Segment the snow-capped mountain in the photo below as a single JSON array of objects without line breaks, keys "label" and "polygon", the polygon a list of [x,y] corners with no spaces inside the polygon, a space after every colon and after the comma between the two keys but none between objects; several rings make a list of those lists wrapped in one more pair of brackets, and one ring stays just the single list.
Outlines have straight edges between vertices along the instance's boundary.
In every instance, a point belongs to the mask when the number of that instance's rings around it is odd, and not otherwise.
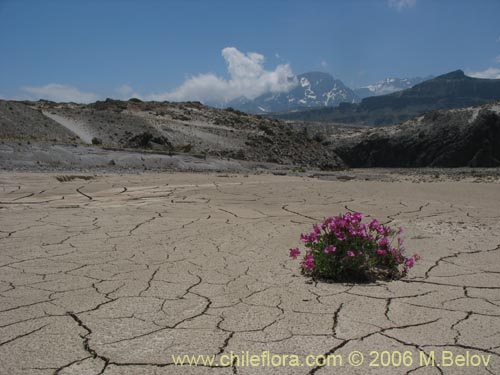
[{"label": "snow-capped mountain", "polygon": [[359,98],[351,89],[344,85],[342,81],[333,78],[330,74],[321,72],[309,72],[297,76],[297,80],[298,84],[288,92],[276,93],[266,93],[252,100],[245,98],[238,98],[228,103],[230,107],[250,113],[259,113],[282,112],[296,109],[326,107],[333,107],[337,106],[342,102],[347,102],[352,103],[359,102]]},{"label": "snow-capped mountain", "polygon": [[353,90],[361,99],[366,97],[373,96],[383,95],[392,93],[397,91],[401,91],[412,87],[420,83],[429,79],[434,78],[431,76],[423,78],[419,77],[411,78],[400,78],[390,77],[371,85],[370,85]]}]

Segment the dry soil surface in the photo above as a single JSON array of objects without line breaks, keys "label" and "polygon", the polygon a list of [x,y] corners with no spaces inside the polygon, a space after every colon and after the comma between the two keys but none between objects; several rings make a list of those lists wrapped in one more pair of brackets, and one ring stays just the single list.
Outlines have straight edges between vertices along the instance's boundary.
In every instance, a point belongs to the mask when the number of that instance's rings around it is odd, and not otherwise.
[{"label": "dry soil surface", "polygon": [[[445,181],[418,183],[406,179],[386,181],[328,181],[303,177],[262,175],[240,176],[176,173],[123,175],[113,174],[78,178],[53,174],[0,172],[0,374],[8,374],[280,374],[500,374],[500,188],[498,182]],[[299,233],[308,231],[317,220],[352,209],[406,228],[407,247],[423,257],[407,278],[398,281],[359,285],[313,282],[300,275],[297,261],[288,258],[288,249],[299,244]],[[227,367],[214,367],[230,353],[242,355],[248,351],[249,356],[266,352],[300,356],[302,367],[245,366],[235,361]],[[173,364],[172,355],[215,355],[216,361],[212,366],[180,367]],[[305,364],[307,355],[339,355],[336,368]],[[405,364],[397,368],[373,352],[407,353]],[[365,361],[357,368],[349,362],[349,354],[359,350]],[[433,353],[441,367],[426,365],[424,359]],[[450,367],[441,355],[457,359]]]}]

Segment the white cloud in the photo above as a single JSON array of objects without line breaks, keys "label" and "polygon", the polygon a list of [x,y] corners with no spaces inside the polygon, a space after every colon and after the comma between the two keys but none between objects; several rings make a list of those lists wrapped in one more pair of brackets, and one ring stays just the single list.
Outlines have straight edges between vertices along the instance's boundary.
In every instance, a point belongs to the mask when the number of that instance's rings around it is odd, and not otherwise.
[{"label": "white cloud", "polygon": [[479,78],[496,79],[500,79],[500,68],[491,67],[483,71],[475,72],[470,72],[468,75],[472,77]]},{"label": "white cloud", "polygon": [[265,59],[263,55],[254,52],[244,53],[233,47],[227,47],[222,50],[222,56],[226,62],[230,79],[225,79],[212,73],[200,74],[191,77],[186,80],[177,88],[170,92],[147,95],[142,99],[163,101],[161,100],[178,101],[195,100],[207,103],[223,103],[242,96],[252,99],[266,92],[287,92],[298,83],[288,63],[277,65],[275,69],[270,71],[264,69],[263,64]]},{"label": "white cloud", "polygon": [[118,96],[117,97],[118,99],[127,100],[131,98],[140,98],[141,96],[139,93],[135,92],[131,86],[126,84],[122,84],[122,85],[116,88],[115,91],[116,92]]},{"label": "white cloud", "polygon": [[[129,85],[124,84],[114,89],[117,98],[126,99],[133,97],[145,100],[170,101],[182,101],[195,100],[211,104],[224,104],[233,99],[243,96],[252,99],[262,94],[269,92],[275,93],[288,91],[297,85],[297,80],[288,64],[279,64],[272,70],[266,70],[263,65],[265,60],[264,55],[253,52],[243,53],[233,47],[227,47],[222,50],[222,56],[226,62],[229,80],[212,73],[199,74],[188,78],[178,87],[172,91],[140,95]],[[99,95],[89,92],[83,92],[73,86],[52,83],[47,85],[38,87],[32,86],[22,87],[26,97],[31,100],[44,99],[60,102],[70,102],[89,103],[100,99]]]},{"label": "white cloud", "polygon": [[126,84],[124,84],[115,89],[115,90],[121,98],[122,97],[129,97],[131,94],[132,96],[133,91],[132,87]]},{"label": "white cloud", "polygon": [[388,0],[388,6],[392,8],[396,8],[399,12],[400,11],[405,8],[411,8],[415,6],[417,1],[418,0]]},{"label": "white cloud", "polygon": [[83,92],[72,86],[53,83],[40,87],[28,86],[22,88],[23,91],[29,94],[30,99],[44,99],[59,102],[67,102],[88,103],[96,101],[99,99],[99,95],[88,92]]}]

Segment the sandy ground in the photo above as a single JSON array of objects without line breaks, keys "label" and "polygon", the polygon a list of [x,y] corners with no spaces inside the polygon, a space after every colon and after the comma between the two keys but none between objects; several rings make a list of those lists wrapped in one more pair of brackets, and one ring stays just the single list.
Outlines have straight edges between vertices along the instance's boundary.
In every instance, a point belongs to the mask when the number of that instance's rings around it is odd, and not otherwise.
[{"label": "sandy ground", "polygon": [[[500,187],[498,182],[445,181],[417,183],[403,179],[387,181],[328,181],[310,178],[266,175],[236,176],[182,173],[112,174],[86,179],[51,174],[0,172],[0,374],[214,374],[500,374]],[[359,285],[315,283],[300,275],[297,262],[288,258],[288,248],[299,244],[299,234],[310,229],[314,221],[349,210],[358,210],[405,229],[408,248],[424,257],[407,279],[386,283]],[[303,366],[271,367],[267,366],[191,367],[173,365],[172,355],[215,355],[218,361],[225,355],[247,353],[260,356],[263,351],[300,356]],[[341,355],[342,367],[320,367],[303,364],[307,355]],[[398,361],[376,360],[381,351],[407,353],[406,365],[393,366]],[[356,350],[365,357],[359,368],[349,363],[349,355]],[[421,361],[434,352],[437,368]],[[447,367],[442,352],[458,361]],[[483,358],[477,367],[471,358]]]}]

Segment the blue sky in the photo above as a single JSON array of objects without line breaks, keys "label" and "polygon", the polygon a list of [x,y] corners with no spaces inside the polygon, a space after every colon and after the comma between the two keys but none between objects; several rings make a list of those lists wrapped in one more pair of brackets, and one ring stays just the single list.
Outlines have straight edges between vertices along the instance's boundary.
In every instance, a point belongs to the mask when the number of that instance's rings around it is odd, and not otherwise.
[{"label": "blue sky", "polygon": [[326,71],[353,88],[368,85],[390,76],[405,77],[437,75],[461,68],[468,74],[489,78],[500,78],[500,1],[496,0],[315,0],[254,0],[250,1],[220,0],[121,1],[117,0],[0,0],[0,98],[15,98],[90,101],[107,97],[123,98],[137,96],[146,99],[169,100],[227,100],[240,95],[255,96],[266,91],[283,91],[289,89],[288,76],[314,70]]}]

